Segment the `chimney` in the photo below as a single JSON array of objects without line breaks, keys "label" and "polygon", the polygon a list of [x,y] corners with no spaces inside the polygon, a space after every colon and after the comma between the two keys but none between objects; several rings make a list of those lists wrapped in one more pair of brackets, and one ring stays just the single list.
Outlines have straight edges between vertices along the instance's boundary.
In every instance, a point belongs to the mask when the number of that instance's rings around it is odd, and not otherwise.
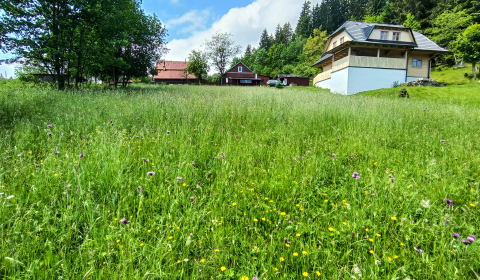
[{"label": "chimney", "polygon": [[165,59],[164,62],[163,70],[166,71]]}]

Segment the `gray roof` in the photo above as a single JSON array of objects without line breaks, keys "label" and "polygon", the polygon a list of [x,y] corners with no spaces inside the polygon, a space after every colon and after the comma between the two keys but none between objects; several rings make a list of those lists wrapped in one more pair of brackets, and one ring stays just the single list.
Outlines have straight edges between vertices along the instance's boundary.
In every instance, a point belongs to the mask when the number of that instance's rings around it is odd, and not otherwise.
[{"label": "gray roof", "polygon": [[[386,24],[376,23],[357,22],[351,21],[347,21],[334,32],[331,34],[334,35],[343,30],[352,38],[352,42],[364,42],[379,43],[397,45],[411,46],[413,50],[435,51],[440,52],[449,52],[449,51],[441,47],[433,41],[426,36],[418,32],[412,30],[415,41],[415,43],[410,43],[394,41],[390,41],[370,40],[368,39],[375,27],[388,27],[407,28],[403,25]],[[331,56],[331,54],[327,54],[314,64],[315,65],[323,61]]]}]

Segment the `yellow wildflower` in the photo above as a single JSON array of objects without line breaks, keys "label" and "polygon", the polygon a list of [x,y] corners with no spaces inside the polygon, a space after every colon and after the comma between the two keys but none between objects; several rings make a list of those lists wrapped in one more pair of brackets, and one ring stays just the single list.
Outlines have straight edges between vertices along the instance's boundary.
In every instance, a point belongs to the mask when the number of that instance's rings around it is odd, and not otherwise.
[{"label": "yellow wildflower", "polygon": [[222,266],[221,269],[222,272],[226,270],[226,267]]}]

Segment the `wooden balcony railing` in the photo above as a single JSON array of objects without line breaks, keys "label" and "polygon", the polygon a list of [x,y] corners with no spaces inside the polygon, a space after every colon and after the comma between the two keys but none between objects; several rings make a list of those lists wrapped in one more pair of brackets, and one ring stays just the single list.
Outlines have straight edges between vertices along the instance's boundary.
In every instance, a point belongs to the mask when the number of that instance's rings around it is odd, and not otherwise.
[{"label": "wooden balcony railing", "polygon": [[332,78],[331,77],[332,70],[329,70],[325,71],[317,75],[314,79],[313,85],[314,84],[315,86],[318,82],[328,79]]}]

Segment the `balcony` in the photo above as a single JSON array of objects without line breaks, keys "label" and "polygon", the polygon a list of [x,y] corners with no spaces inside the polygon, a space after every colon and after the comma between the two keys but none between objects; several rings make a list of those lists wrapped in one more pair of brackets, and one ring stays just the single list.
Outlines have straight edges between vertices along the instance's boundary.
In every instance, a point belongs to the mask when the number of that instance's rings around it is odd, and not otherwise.
[{"label": "balcony", "polygon": [[313,83],[314,85],[321,81],[328,79],[332,78],[331,77],[332,70],[328,70],[326,71],[325,71],[317,75],[314,79]]},{"label": "balcony", "polygon": [[357,67],[389,69],[406,69],[406,58],[375,57],[369,56],[355,56],[351,55],[338,60],[333,62],[332,69],[321,73],[314,78],[314,84],[321,81],[331,78],[332,72],[338,71],[347,67]]}]

